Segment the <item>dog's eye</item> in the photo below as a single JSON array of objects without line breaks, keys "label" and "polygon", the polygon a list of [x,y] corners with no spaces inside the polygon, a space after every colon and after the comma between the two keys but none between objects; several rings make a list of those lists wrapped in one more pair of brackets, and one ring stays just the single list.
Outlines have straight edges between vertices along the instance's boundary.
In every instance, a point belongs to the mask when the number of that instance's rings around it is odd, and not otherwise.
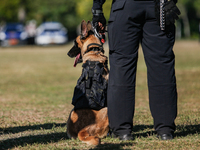
[{"label": "dog's eye", "polygon": [[81,34],[80,36],[80,40],[85,40],[86,39],[85,35]]}]

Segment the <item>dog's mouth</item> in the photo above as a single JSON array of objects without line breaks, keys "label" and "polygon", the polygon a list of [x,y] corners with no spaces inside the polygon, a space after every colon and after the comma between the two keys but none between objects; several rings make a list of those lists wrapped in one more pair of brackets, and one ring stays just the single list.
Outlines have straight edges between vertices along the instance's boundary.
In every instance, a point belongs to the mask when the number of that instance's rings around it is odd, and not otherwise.
[{"label": "dog's mouth", "polygon": [[75,68],[77,64],[82,62],[81,50],[78,46],[78,44],[75,39],[74,44],[74,46],[72,47],[68,53],[68,56],[72,58],[76,57],[75,58],[74,65]]},{"label": "dog's mouth", "polygon": [[75,68],[77,64],[82,62],[82,60],[81,53],[79,53],[76,57],[74,62],[74,66]]}]

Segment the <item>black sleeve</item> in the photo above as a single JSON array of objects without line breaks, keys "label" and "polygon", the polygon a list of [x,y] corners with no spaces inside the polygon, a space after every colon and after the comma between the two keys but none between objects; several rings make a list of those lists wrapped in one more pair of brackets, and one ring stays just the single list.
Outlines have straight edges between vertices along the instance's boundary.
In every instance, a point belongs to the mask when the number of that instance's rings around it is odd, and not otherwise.
[{"label": "black sleeve", "polygon": [[107,0],[93,0],[93,8],[91,9],[96,10],[102,10],[102,6],[105,2]]}]

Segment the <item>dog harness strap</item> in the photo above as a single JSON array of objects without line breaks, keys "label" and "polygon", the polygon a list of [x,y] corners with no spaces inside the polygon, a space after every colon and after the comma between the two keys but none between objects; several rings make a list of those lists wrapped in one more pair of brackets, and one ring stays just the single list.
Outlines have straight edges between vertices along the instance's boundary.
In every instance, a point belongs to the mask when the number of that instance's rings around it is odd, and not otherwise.
[{"label": "dog harness strap", "polygon": [[87,48],[88,50],[90,46],[92,45],[99,46],[97,47],[102,48],[102,45],[100,44],[94,43],[92,43],[88,45]]},{"label": "dog harness strap", "polygon": [[[94,43],[92,43],[88,45],[87,48],[87,49],[84,54],[85,54],[91,51],[99,51],[103,53],[104,53],[103,46],[100,44]],[[93,45],[97,46],[99,47],[93,47],[91,48],[89,47]]]}]

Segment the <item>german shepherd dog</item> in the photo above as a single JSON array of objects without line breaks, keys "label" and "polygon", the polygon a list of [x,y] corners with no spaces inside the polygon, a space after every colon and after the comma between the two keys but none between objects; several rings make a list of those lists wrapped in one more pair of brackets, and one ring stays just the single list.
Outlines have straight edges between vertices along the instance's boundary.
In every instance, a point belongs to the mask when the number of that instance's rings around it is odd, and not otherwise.
[{"label": "german shepherd dog", "polygon": [[[106,136],[109,130],[109,125],[107,113],[107,107],[104,107],[98,110],[88,108],[76,109],[72,109],[67,122],[67,133],[70,138],[76,138],[78,137],[81,141],[90,145],[97,145],[101,142],[100,138],[102,138]],[[74,67],[78,63],[83,62],[83,66],[87,61],[93,61],[101,63],[106,67],[103,67],[103,73],[102,77],[106,80],[107,83],[108,79],[109,71],[107,65],[106,66],[107,61],[107,57],[103,53],[100,40],[94,34],[92,25],[90,21],[86,22],[82,20],[81,27],[81,33],[75,40],[75,44],[73,48],[68,52],[68,56],[71,57],[76,57]],[[95,49],[93,52],[93,48]],[[75,93],[74,96],[76,96]]]}]

